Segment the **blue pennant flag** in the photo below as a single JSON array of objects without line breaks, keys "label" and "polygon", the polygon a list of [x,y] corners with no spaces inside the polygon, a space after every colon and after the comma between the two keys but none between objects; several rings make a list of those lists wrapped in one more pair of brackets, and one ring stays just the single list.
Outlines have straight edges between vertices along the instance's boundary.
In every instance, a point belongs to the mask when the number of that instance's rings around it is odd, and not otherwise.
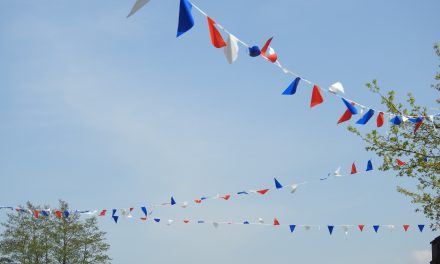
[{"label": "blue pennant flag", "polygon": [[68,218],[70,214],[69,211],[65,210],[67,211],[64,211],[65,218]]},{"label": "blue pennant flag", "polygon": [[295,229],[296,225],[289,225],[290,229],[290,232],[293,233]]},{"label": "blue pennant flag", "polygon": [[413,123],[418,123],[422,121],[423,119],[423,118],[419,116],[420,117],[414,118],[409,118],[409,121]]},{"label": "blue pennant flag", "polygon": [[42,210],[42,214],[45,216],[49,216],[49,214],[46,210]]},{"label": "blue pennant flag", "polygon": [[173,197],[171,197],[171,203],[170,201],[171,205],[175,205],[176,203]]},{"label": "blue pennant flag", "polygon": [[243,224],[249,224],[249,222],[248,221],[244,221]]},{"label": "blue pennant flag", "polygon": [[248,192],[244,191],[237,192],[238,195],[246,194],[247,196]]},{"label": "blue pennant flag", "polygon": [[334,226],[333,225],[329,225],[328,228],[330,234],[331,236],[334,228]]},{"label": "blue pennant flag", "polygon": [[194,19],[192,15],[192,4],[187,0],[180,0],[179,18],[177,34],[177,38],[189,30],[194,26]]},{"label": "blue pennant flag", "polygon": [[280,189],[284,187],[283,186],[276,178],[274,178],[276,189]]},{"label": "blue pennant flag", "polygon": [[421,233],[422,231],[423,233],[423,230],[425,226],[426,225],[419,224],[418,227]]},{"label": "blue pennant flag", "polygon": [[208,198],[206,197],[201,197],[200,200],[206,200]]},{"label": "blue pennant flag", "polygon": [[141,207],[142,212],[144,213],[146,217],[148,216],[148,212],[146,207]]},{"label": "blue pennant flag", "polygon": [[350,111],[352,115],[354,115],[358,114],[358,111],[356,107],[354,106],[348,101],[344,98],[341,98],[344,103],[349,111]]},{"label": "blue pennant flag", "polygon": [[371,160],[368,160],[366,171],[370,171],[373,170],[373,166]]},{"label": "blue pennant flag", "polygon": [[161,221],[160,219],[156,218],[154,218],[154,221],[158,223]]},{"label": "blue pennant flag", "polygon": [[358,124],[365,125],[371,118],[374,114],[376,112],[372,109],[370,109],[355,123]]},{"label": "blue pennant flag", "polygon": [[377,234],[379,227],[379,225],[373,225],[374,230]]},{"label": "blue pennant flag", "polygon": [[396,125],[400,125],[403,121],[401,116],[397,116],[393,117],[390,121],[392,124]]},{"label": "blue pennant flag", "polygon": [[204,224],[205,222],[206,221],[200,220],[196,222],[199,224]]},{"label": "blue pennant flag", "polygon": [[118,221],[119,216],[115,216],[115,215],[111,217],[114,219],[115,223],[119,222]]},{"label": "blue pennant flag", "polygon": [[296,78],[295,78],[285,91],[281,94],[283,95],[291,95],[295,94],[299,83],[301,79],[298,77]]},{"label": "blue pennant flag", "polygon": [[249,55],[252,57],[256,57],[260,55],[261,53],[261,52],[258,46],[251,46],[253,47],[249,47]]}]

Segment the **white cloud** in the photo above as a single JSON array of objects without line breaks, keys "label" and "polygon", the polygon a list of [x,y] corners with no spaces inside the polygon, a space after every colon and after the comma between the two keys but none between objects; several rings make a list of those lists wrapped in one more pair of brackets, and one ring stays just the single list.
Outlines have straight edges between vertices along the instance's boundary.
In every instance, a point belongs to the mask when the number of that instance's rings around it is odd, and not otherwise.
[{"label": "white cloud", "polygon": [[417,251],[413,251],[411,255],[414,262],[414,264],[425,264],[430,262],[431,258],[431,251],[429,250],[415,250]]}]

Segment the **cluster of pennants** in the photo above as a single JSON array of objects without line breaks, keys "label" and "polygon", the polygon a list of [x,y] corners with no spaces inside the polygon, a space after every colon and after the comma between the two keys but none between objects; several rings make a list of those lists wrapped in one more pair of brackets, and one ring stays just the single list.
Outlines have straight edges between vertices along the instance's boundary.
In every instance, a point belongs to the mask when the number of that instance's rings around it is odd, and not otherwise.
[{"label": "cluster of pennants", "polygon": [[[188,0],[180,0],[178,27],[176,36],[179,37],[187,32],[196,24],[192,13],[193,7],[207,18],[207,23],[211,42],[214,47],[219,49],[223,49],[227,61],[231,64],[237,60],[239,52],[239,43],[247,48],[249,56],[254,57],[261,57],[269,61],[281,69],[286,74],[294,75],[296,77],[284,91],[282,95],[294,95],[296,92],[301,80],[312,86],[312,93],[310,107],[314,107],[324,102],[324,98],[321,92],[326,92],[341,98],[347,109],[340,118],[337,123],[338,124],[345,122],[351,119],[353,115],[361,114],[362,115],[355,123],[359,125],[364,125],[368,123],[373,116],[377,113],[376,122],[376,127],[383,127],[386,116],[392,125],[400,125],[408,121],[414,124],[414,135],[422,124],[425,119],[431,121],[434,130],[437,131],[433,118],[440,116],[440,114],[430,115],[411,116],[381,111],[368,107],[349,99],[340,96],[345,93],[343,85],[339,82],[334,83],[326,89],[323,89],[318,85],[300,76],[281,65],[277,54],[271,46],[272,37],[267,40],[261,48],[256,45],[249,45],[244,42],[231,33],[217,22],[205,12]],[[137,0],[131,10],[127,17],[131,16],[149,2],[149,0]],[[228,37],[226,41],[218,29],[223,31]]]},{"label": "cluster of pennants", "polygon": [[[346,177],[355,174],[361,174],[357,170],[355,163],[353,163],[350,174],[341,174],[341,167],[338,167],[334,172],[330,173],[325,177],[315,181],[308,181],[286,185],[282,184],[277,178],[273,179],[275,189],[270,188],[266,188],[242,190],[234,193],[223,194],[223,195],[218,194],[210,196],[202,196],[194,199],[194,204],[201,204],[208,200],[220,199],[226,201],[230,200],[231,198],[254,194],[261,195],[261,196],[265,195],[272,190],[277,190],[288,189],[292,194],[295,193],[300,186],[329,179],[333,177],[337,178]],[[18,207],[6,206],[0,206],[0,209],[7,209],[14,210],[20,213],[28,213],[38,219],[42,216],[48,216],[53,213],[57,218],[68,218],[73,213],[83,215],[95,215],[102,216],[111,215],[115,222],[117,223],[121,215],[128,218],[132,218],[132,214],[134,207],[114,209],[90,210],[84,210],[66,211],[46,209],[39,209],[29,210]],[[173,195],[168,202],[140,207],[142,214],[141,219],[146,220],[149,215],[151,215],[154,210],[159,207],[170,206],[179,206],[183,208],[187,208],[190,205],[188,201],[178,202]],[[368,160],[365,171],[365,173],[373,170],[373,165],[371,160]]]}]

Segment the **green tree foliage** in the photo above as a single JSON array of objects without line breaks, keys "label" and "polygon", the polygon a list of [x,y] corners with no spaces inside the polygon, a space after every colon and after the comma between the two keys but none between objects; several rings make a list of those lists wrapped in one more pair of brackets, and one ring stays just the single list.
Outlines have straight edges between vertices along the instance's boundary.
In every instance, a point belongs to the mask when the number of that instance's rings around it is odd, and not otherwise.
[{"label": "green tree foliage", "polygon": [[[372,131],[364,134],[354,127],[349,125],[348,129],[362,138],[367,144],[366,149],[375,153],[384,160],[379,169],[385,171],[394,171],[399,177],[410,177],[417,180],[417,186],[410,190],[400,186],[396,187],[399,192],[411,198],[412,203],[417,205],[416,212],[422,212],[431,222],[430,226],[432,230],[440,230],[440,130],[439,123],[431,118],[425,118],[416,133],[414,131],[415,125],[410,122],[404,122],[400,125],[392,125],[386,134],[377,130]],[[374,93],[380,95],[382,104],[387,107],[387,111],[397,115],[413,116],[428,115],[428,110],[432,110],[417,104],[415,98],[411,93],[407,94],[407,102],[406,106],[402,103],[395,102],[395,92],[391,91],[384,95],[381,92],[377,81],[374,80],[366,86]],[[440,59],[440,48],[438,44],[434,44],[434,49],[437,55]],[[397,157],[406,162],[404,166],[397,166],[396,161]],[[440,92],[440,82],[431,86],[438,92]],[[435,77],[436,81],[440,81],[440,72]],[[440,105],[440,97],[435,101]]]},{"label": "green tree foliage", "polygon": [[[40,215],[37,219],[31,212],[41,209],[28,202],[26,208],[31,211],[16,212],[10,213],[6,222],[2,223],[4,230],[1,235],[0,246],[0,263],[43,264],[91,264],[110,263],[110,259],[107,253],[109,246],[105,241],[105,232],[100,231],[97,225],[97,221],[94,216],[83,221],[79,219],[79,214],[72,213],[67,217],[56,218],[53,211],[49,216]],[[59,207],[59,211],[63,212],[69,210],[68,204],[60,200]]]}]

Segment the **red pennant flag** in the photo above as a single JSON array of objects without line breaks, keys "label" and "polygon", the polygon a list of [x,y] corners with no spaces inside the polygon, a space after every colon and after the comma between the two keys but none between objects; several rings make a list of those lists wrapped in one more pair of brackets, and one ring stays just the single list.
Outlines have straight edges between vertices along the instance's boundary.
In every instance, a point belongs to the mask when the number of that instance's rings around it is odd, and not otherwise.
[{"label": "red pennant flag", "polygon": [[423,119],[421,121],[417,122],[414,128],[414,133],[415,135],[422,124],[423,120]]},{"label": "red pennant flag", "polygon": [[277,218],[274,218],[274,221],[273,225],[276,226],[280,225],[280,224]]},{"label": "red pennant flag", "polygon": [[186,224],[189,223],[189,220],[184,220],[182,221]]},{"label": "red pennant flag", "polygon": [[274,37],[272,37],[268,39],[265,44],[261,50],[261,55],[266,58],[273,63],[275,63],[277,60],[277,54],[275,53],[271,54],[267,54],[267,49],[268,51],[271,42],[273,38]]},{"label": "red pennant flag", "polygon": [[408,224],[404,224],[403,227],[405,232],[407,232],[407,231],[409,227],[409,225]]},{"label": "red pennant flag", "polygon": [[229,195],[226,195],[220,198],[223,198],[225,200],[229,200],[231,196],[232,195],[227,194]]},{"label": "red pennant flag", "polygon": [[225,47],[226,45],[226,44],[220,33],[214,25],[217,23],[212,19],[209,17],[207,17],[208,21],[208,25],[211,39],[211,41],[214,47],[219,48]]},{"label": "red pennant flag", "polygon": [[352,116],[352,113],[347,109],[344,113],[339,120],[337,124],[339,124],[346,121],[350,120]]},{"label": "red pennant flag", "polygon": [[58,210],[55,212],[56,217],[61,218],[62,218],[62,212]]},{"label": "red pennant flag", "polygon": [[147,217],[142,217],[140,218],[142,221],[146,221],[147,219]]},{"label": "red pennant flag", "polygon": [[402,166],[406,164],[406,162],[399,160],[401,159],[396,159],[397,164],[398,166]]},{"label": "red pennant flag", "polygon": [[262,195],[266,194],[269,190],[270,189],[264,189],[256,191]]},{"label": "red pennant flag", "polygon": [[361,232],[363,231],[365,225],[361,224],[358,225],[358,226]]},{"label": "red pennant flag", "polygon": [[357,169],[355,163],[353,162],[351,170],[351,174],[356,174],[357,173]]},{"label": "red pennant flag", "polygon": [[102,210],[99,215],[100,216],[105,216],[107,211],[108,210]]},{"label": "red pennant flag", "polygon": [[34,210],[34,214],[35,218],[39,219],[37,218],[39,218],[39,214],[38,210]]},{"label": "red pennant flag", "polygon": [[311,100],[310,107],[311,108],[322,103],[324,101],[320,91],[320,89],[318,85],[314,85],[312,92],[312,96]]},{"label": "red pennant flag", "polygon": [[379,112],[377,119],[377,127],[379,127],[383,126],[384,122],[384,114],[383,112]]},{"label": "red pennant flag", "polygon": [[196,204],[197,203],[199,204],[203,201],[201,200],[194,200]]}]

